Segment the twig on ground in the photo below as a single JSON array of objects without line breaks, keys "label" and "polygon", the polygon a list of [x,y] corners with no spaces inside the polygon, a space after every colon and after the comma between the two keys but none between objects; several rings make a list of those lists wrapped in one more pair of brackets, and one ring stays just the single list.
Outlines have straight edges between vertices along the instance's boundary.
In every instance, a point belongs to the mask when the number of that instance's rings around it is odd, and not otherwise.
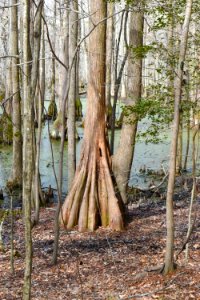
[{"label": "twig on ground", "polygon": [[151,292],[141,293],[143,294],[137,294],[131,295],[123,299],[123,300],[127,300],[131,299],[140,298],[147,296],[153,295],[153,294],[161,292],[171,287],[172,283],[174,283],[175,279],[182,274],[186,273],[184,272],[180,272],[182,273],[179,273],[172,279],[168,282],[167,282],[163,288],[160,288]]}]

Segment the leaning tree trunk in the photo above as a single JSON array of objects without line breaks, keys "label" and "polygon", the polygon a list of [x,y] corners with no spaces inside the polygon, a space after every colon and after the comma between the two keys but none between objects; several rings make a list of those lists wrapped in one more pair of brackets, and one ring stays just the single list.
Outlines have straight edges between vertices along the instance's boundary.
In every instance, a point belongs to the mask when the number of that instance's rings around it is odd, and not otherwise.
[{"label": "leaning tree trunk", "polygon": [[[127,203],[127,198],[126,193],[133,159],[135,140],[137,129],[137,113],[130,113],[129,115],[123,117],[123,122],[119,146],[115,155],[113,159],[113,170],[117,181],[118,187],[124,203]],[[140,100],[141,96],[142,74],[142,58],[135,58],[133,53],[131,49],[128,58],[128,67],[127,74],[128,72],[127,89],[127,97],[124,103],[127,108],[131,105],[136,105]],[[131,12],[130,21],[129,43],[131,47],[141,47],[143,43],[143,22],[144,24],[143,12],[141,10]]]},{"label": "leaning tree trunk", "polygon": [[106,17],[106,2],[102,0],[90,0],[90,4],[91,24],[99,24],[92,32],[89,39],[89,71],[88,94],[87,112],[85,126],[84,138],[81,157],[70,192],[64,203],[61,212],[61,221],[68,229],[78,224],[79,231],[90,230],[94,230],[98,225],[109,226],[113,229],[120,230],[123,228],[123,220],[119,200],[116,198],[112,178],[110,162],[110,157],[105,132],[105,117],[106,113],[105,96],[105,59],[106,45],[105,41],[106,37],[106,23],[101,21]]},{"label": "leaning tree trunk", "polygon": [[[18,21],[17,6],[12,6],[10,15],[11,21],[11,55],[13,55],[12,62],[12,78],[13,100],[13,112],[12,116],[13,130],[13,159],[11,180],[13,185],[22,186],[22,144],[21,121],[21,112],[20,93],[19,74],[19,70],[17,64],[19,63],[19,59],[16,57],[19,55],[18,46]],[[13,0],[11,4],[13,5],[17,4],[17,0]]]},{"label": "leaning tree trunk", "polygon": [[168,274],[174,270],[174,229],[173,206],[173,198],[175,177],[176,167],[177,140],[178,139],[179,125],[180,114],[179,110],[180,108],[181,94],[183,74],[187,45],[188,36],[192,5],[193,0],[187,0],[186,5],[185,18],[182,30],[179,55],[179,60],[177,74],[175,84],[175,89],[174,120],[171,147],[170,153],[169,172],[169,176],[167,192],[166,205],[167,236],[166,243],[166,247],[165,262],[163,272],[164,274]]}]

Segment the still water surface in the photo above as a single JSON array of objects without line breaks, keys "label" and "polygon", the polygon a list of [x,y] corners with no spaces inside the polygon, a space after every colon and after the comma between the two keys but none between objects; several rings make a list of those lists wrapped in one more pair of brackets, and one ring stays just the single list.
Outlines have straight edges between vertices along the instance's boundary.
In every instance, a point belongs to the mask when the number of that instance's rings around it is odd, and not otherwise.
[{"label": "still water surface", "polygon": [[[146,183],[145,176],[139,172],[140,168],[144,166],[149,169],[156,170],[161,169],[162,164],[167,170],[168,164],[169,154],[171,135],[171,129],[166,129],[165,133],[166,137],[162,143],[156,144],[148,143],[150,144],[145,144],[145,141],[137,141],[135,149],[135,155],[130,177],[129,185],[145,187]],[[54,188],[56,188],[56,184],[53,172],[52,163],[52,157],[49,137],[48,134],[48,128],[47,123],[43,127],[42,134],[40,167],[42,186],[47,188],[50,184]],[[9,177],[11,169],[12,163],[12,146],[4,146],[0,145],[0,188],[4,187]],[[52,142],[56,172],[58,175],[59,161],[59,155],[60,141],[53,140]],[[64,158],[63,179],[63,192],[66,193],[67,191],[67,141],[65,144]],[[78,126],[78,132],[81,139],[77,143],[77,163],[79,159],[83,135],[83,129]],[[115,139],[115,147],[117,147],[119,141],[120,135],[120,130],[116,130]],[[144,120],[139,123],[139,130],[143,129],[146,123],[146,120]],[[85,99],[82,99],[83,105],[83,111],[85,111]],[[184,143],[184,150],[185,148],[185,141]],[[121,111],[118,109],[118,113]],[[184,142],[186,139],[184,137]]]}]

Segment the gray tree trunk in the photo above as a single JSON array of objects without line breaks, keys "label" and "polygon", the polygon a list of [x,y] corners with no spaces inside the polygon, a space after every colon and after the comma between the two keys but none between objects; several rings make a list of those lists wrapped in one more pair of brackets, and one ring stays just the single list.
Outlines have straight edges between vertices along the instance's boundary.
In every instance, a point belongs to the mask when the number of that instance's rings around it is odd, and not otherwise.
[{"label": "gray tree trunk", "polygon": [[[67,84],[68,74],[67,70],[61,65],[59,65],[59,85],[58,89],[59,97],[59,111],[52,130],[51,133],[52,138],[57,138],[61,137],[62,125],[62,104],[64,100],[65,102],[66,96],[66,88]],[[64,20],[60,23],[62,24],[63,23],[63,27],[62,25],[60,30],[62,34],[63,32],[63,46],[61,59],[67,68],[69,67],[69,11],[70,10],[66,9],[64,15]],[[66,7],[68,8],[69,4],[69,0],[65,0]]]},{"label": "gray tree trunk", "polygon": [[25,269],[24,278],[23,293],[22,300],[29,300],[31,297],[31,283],[32,261],[32,246],[31,223],[31,198],[32,176],[33,167],[32,152],[32,120],[33,118],[32,113],[33,105],[31,97],[31,74],[30,65],[26,63],[31,59],[30,51],[30,39],[29,41],[30,33],[30,0],[23,0],[22,5],[23,3],[23,52],[24,66],[23,70],[24,76],[24,105],[23,109],[24,113],[24,121],[23,150],[23,204],[24,212],[25,234],[25,246],[26,251],[25,258]]},{"label": "gray tree trunk", "polygon": [[[117,182],[119,189],[121,195],[124,203],[127,203],[126,193],[133,159],[136,131],[137,133],[137,115],[134,113],[132,113],[128,116],[124,116],[123,121],[122,129],[120,139],[119,146],[115,155],[113,159],[113,170],[116,177]],[[136,105],[138,101],[140,101],[141,96],[142,74],[142,58],[134,58],[134,54],[129,49],[128,63],[128,67],[127,74],[128,72],[127,89],[127,97],[125,103],[124,101],[125,106]],[[135,11],[131,12],[130,19],[130,25],[129,40],[130,46],[137,47],[141,47],[143,43],[143,26],[144,20],[142,11]]]},{"label": "gray tree trunk", "polygon": [[[52,69],[51,86],[51,100],[50,104],[52,108],[52,119],[54,119],[55,121],[56,116],[56,112],[55,108],[56,104],[55,98],[56,82],[56,67],[54,54],[52,52]],[[55,45],[56,47],[56,10],[57,6],[56,5],[56,0],[54,3],[54,14],[53,25],[53,29],[52,46],[54,50],[56,49]]]},{"label": "gray tree trunk", "polygon": [[[13,99],[12,103],[13,111],[12,115],[13,129],[13,158],[12,171],[11,180],[15,186],[16,185],[22,186],[22,144],[21,121],[21,102],[20,93],[19,74],[19,70],[17,65],[20,59],[12,57],[12,87]],[[15,56],[19,56],[18,45],[18,19],[17,6],[13,6],[10,10],[11,29],[10,46],[11,55]],[[11,0],[11,5],[14,5],[19,1],[15,0]]]},{"label": "gray tree trunk", "polygon": [[113,31],[114,33],[113,24],[113,19],[114,18],[109,16],[112,16],[114,12],[114,3],[107,3],[107,16],[109,17],[107,21],[107,25],[106,30],[107,30],[106,39],[106,67],[107,65],[106,72],[106,100],[107,112],[108,118],[110,114],[111,115],[112,110],[111,101],[111,88],[112,76],[111,76],[113,52],[114,40]]},{"label": "gray tree trunk", "polygon": [[[40,147],[42,132],[42,118],[44,102],[45,86],[45,60],[41,60],[40,63],[40,71],[38,77],[38,127],[38,131],[36,135],[36,148],[35,169],[35,178],[33,182],[34,186],[35,209],[35,223],[37,224],[39,221],[40,198],[41,194],[40,191],[41,187],[40,176],[39,168],[40,156]],[[39,26],[37,30],[38,41],[37,41],[40,45],[41,29],[41,12],[39,20],[38,18]],[[44,23],[43,26],[43,30],[42,45],[41,54],[42,58],[44,57],[45,53],[44,32]],[[39,58],[39,51],[37,55]]]},{"label": "gray tree trunk", "polygon": [[40,1],[35,14],[34,23],[34,45],[32,49],[33,53],[33,57],[32,68],[27,62],[31,60],[30,35],[30,0],[23,0],[23,22],[24,26],[23,35],[23,51],[24,67],[23,71],[24,75],[24,125],[23,148],[23,201],[25,225],[25,242],[26,248],[25,267],[23,294],[22,300],[29,300],[31,297],[31,283],[32,261],[32,244],[31,225],[32,227],[31,218],[31,195],[33,179],[33,175],[35,168],[33,161],[35,146],[33,143],[34,136],[33,134],[34,130],[33,121],[33,107],[38,77],[40,45],[41,23],[41,15],[43,4],[43,0]]}]

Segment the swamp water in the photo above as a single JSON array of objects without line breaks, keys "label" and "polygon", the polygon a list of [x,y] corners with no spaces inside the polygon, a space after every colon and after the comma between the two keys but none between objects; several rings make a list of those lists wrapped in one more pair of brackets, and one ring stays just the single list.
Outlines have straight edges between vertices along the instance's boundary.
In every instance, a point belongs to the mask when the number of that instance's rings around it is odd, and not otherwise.
[{"label": "swamp water", "polygon": [[[167,171],[168,165],[170,144],[171,138],[171,130],[167,128],[163,135],[165,134],[165,138],[163,142],[156,144],[149,143],[147,144],[142,139],[136,142],[134,160],[132,167],[129,185],[137,187],[144,188],[148,186],[148,180],[147,179],[148,175],[140,172],[141,168],[154,171],[162,169],[162,165]],[[42,134],[40,164],[40,169],[42,185],[43,188],[51,187],[57,189],[52,166],[52,156],[48,130],[47,120],[43,127]],[[0,189],[5,187],[5,186],[10,174],[12,165],[12,146],[8,146],[0,145]],[[52,144],[55,168],[57,174],[58,174],[59,164],[59,158],[60,140],[51,140]],[[67,193],[67,141],[65,144],[64,157],[63,180],[63,193]],[[77,163],[79,159],[83,135],[83,128],[79,127],[77,128],[80,139],[77,143]],[[138,130],[143,130],[146,125],[147,127],[148,120],[144,120],[139,123]],[[116,130],[115,137],[115,147],[117,147],[120,136],[120,130]],[[185,153],[186,133],[184,133],[184,138],[183,153]],[[86,99],[82,98],[83,110],[85,113],[85,107]],[[45,101],[45,106],[48,107],[49,102]],[[118,106],[118,114],[120,113],[120,109]]]}]

